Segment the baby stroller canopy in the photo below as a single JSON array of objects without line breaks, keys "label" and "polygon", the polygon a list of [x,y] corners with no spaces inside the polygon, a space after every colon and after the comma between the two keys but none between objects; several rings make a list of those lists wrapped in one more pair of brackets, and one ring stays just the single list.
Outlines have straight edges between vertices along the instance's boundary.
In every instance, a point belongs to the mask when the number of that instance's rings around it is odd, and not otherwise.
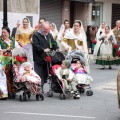
[{"label": "baby stroller canopy", "polygon": [[66,59],[68,59],[72,62],[77,62],[75,61],[80,60],[83,65],[85,65],[85,60],[84,53],[78,50],[75,50],[71,52],[66,56]]}]

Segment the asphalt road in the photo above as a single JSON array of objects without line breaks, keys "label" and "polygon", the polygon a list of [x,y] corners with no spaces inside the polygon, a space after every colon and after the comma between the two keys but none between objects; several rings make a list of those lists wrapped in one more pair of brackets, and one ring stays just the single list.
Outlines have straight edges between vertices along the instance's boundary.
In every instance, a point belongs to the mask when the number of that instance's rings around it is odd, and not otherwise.
[{"label": "asphalt road", "polygon": [[112,66],[112,68],[110,71],[107,66],[105,70],[101,70],[99,65],[94,65],[95,61],[91,60],[90,66],[91,70],[90,76],[91,75],[94,79],[94,81],[91,86],[94,93],[93,96],[88,96],[85,94],[81,94],[81,98],[78,100],[71,98],[70,97],[65,100],[61,100],[57,97],[60,95],[54,93],[52,98],[48,97],[47,96],[46,94],[48,90],[48,84],[45,84],[45,97],[44,101],[36,101],[35,96],[33,96],[26,102],[19,102],[19,95],[20,93],[17,94],[16,99],[12,100],[0,100],[0,120],[120,120],[120,111],[118,108],[117,98],[116,87],[116,81],[117,71],[120,66]]}]

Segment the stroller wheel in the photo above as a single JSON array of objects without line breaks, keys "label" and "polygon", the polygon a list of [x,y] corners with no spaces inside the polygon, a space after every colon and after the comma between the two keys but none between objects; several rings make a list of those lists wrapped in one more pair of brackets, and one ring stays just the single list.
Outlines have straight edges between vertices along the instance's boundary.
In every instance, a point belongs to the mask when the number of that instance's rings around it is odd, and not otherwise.
[{"label": "stroller wheel", "polygon": [[26,101],[27,101],[27,96],[25,92],[23,92],[23,100]]},{"label": "stroller wheel", "polygon": [[44,94],[40,94],[39,96],[41,101],[45,100],[44,99]]},{"label": "stroller wheel", "polygon": [[64,94],[60,94],[59,97],[60,100],[65,100],[66,99],[66,95]]},{"label": "stroller wheel", "polygon": [[93,91],[91,90],[90,90],[86,92],[87,97],[88,96],[92,96],[93,95]]},{"label": "stroller wheel", "polygon": [[47,92],[47,97],[53,97],[53,93],[51,92]]},{"label": "stroller wheel", "polygon": [[24,101],[23,100],[23,99],[22,95],[19,96],[20,102]]},{"label": "stroller wheel", "polygon": [[39,95],[40,94],[36,94],[36,100],[39,101],[40,100]]}]

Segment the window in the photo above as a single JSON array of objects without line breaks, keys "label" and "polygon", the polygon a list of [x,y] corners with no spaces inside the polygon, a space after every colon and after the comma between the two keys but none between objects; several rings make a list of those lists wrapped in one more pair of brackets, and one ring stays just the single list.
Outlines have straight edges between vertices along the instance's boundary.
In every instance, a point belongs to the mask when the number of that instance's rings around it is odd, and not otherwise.
[{"label": "window", "polygon": [[93,3],[92,10],[92,25],[95,25],[100,26],[101,23],[103,18],[102,17],[103,14],[102,9],[102,5],[104,4],[100,3],[95,3],[94,5]]}]

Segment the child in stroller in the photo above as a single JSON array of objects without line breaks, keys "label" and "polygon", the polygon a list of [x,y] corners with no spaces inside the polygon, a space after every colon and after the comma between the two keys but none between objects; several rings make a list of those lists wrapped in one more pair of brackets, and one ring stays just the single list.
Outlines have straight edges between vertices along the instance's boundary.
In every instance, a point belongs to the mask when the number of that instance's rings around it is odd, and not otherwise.
[{"label": "child in stroller", "polygon": [[[61,67],[63,62],[65,59],[64,55],[60,52],[56,51],[51,51],[53,52],[49,53],[49,57],[51,57],[51,58],[48,62],[48,71],[49,75],[48,80],[49,88],[49,92],[47,92],[47,96],[50,97],[54,96],[53,95],[53,92],[58,93],[60,93],[59,97],[60,99],[64,99],[66,98],[66,94],[64,88],[65,88],[64,85],[63,81],[60,80],[63,79],[64,78],[65,80],[65,76],[63,74],[62,77],[61,77],[57,77],[59,76],[60,76],[59,73]],[[67,81],[66,83],[64,79],[64,81],[66,86],[66,89],[68,89],[68,88]],[[74,89],[75,92],[77,90],[75,84],[73,89]],[[71,73],[73,74],[75,73],[72,73],[72,70]],[[57,74],[56,74],[56,70],[57,72]],[[76,97],[77,96],[73,97],[76,98]],[[49,66],[50,63],[50,68]],[[69,67],[68,70],[69,72]],[[59,75],[57,76],[57,75],[58,74]],[[58,78],[62,78],[60,79]],[[72,78],[71,79],[72,81]],[[70,94],[70,91],[69,92]],[[77,95],[77,92],[76,93]],[[79,95],[78,96],[79,98]]]},{"label": "child in stroller", "polygon": [[85,91],[84,87],[85,88],[88,88],[86,92],[87,95],[89,96],[93,95],[93,91],[91,89],[90,85],[93,80],[93,78],[86,73],[89,73],[89,57],[87,53],[77,50],[73,50],[75,51],[71,51],[71,53],[70,53],[66,56],[67,57],[65,58],[70,60],[72,64],[71,66],[71,70],[73,70],[75,74],[75,81],[76,79],[78,83],[77,86],[79,92],[80,90],[80,93],[84,93]]},{"label": "child in stroller", "polygon": [[71,71],[72,69],[75,74],[75,78],[74,78],[77,82],[77,87],[80,92],[80,93],[84,93],[84,88],[85,86],[89,86],[89,90],[86,91],[86,94],[89,96],[91,96],[93,93],[91,89],[90,85],[93,81],[93,78],[87,74],[84,64],[83,66],[81,62],[78,58],[78,61],[77,59],[75,64],[72,64],[71,69]]},{"label": "child in stroller", "polygon": [[64,87],[63,87],[65,92],[68,92],[73,91],[74,94],[73,95],[74,98],[78,98],[79,100],[80,96],[77,90],[75,81],[73,81],[74,75],[74,73],[69,69],[71,65],[71,62],[68,60],[63,60],[61,65],[62,66],[58,68],[55,72],[58,78],[61,82],[63,82]]},{"label": "child in stroller", "polygon": [[39,76],[33,71],[30,63],[25,61],[27,61],[27,52],[22,48],[16,48],[12,50],[12,66],[11,64],[12,71],[11,69],[12,73],[12,80],[11,84],[12,88],[12,92],[11,94],[13,95],[11,95],[13,99],[16,97],[16,93],[22,91],[23,93],[23,94],[19,96],[21,102],[23,101],[27,101],[27,99],[31,97],[32,93],[34,95],[36,95],[36,100],[44,100],[44,97],[41,90],[41,80]]},{"label": "child in stroller", "polygon": [[23,91],[23,95],[24,96],[20,95],[20,101],[22,102],[24,99],[26,102],[27,98],[30,98],[31,96],[31,94],[36,95],[36,100],[40,100],[39,99],[43,100],[44,98],[44,97],[41,91],[41,85],[40,87],[41,81],[41,80],[39,76],[32,70],[31,65],[29,62],[25,62],[23,63],[19,66],[15,64],[13,66],[13,72],[16,73],[17,77],[15,77],[14,82],[14,84],[17,89],[17,90],[22,91]]}]

